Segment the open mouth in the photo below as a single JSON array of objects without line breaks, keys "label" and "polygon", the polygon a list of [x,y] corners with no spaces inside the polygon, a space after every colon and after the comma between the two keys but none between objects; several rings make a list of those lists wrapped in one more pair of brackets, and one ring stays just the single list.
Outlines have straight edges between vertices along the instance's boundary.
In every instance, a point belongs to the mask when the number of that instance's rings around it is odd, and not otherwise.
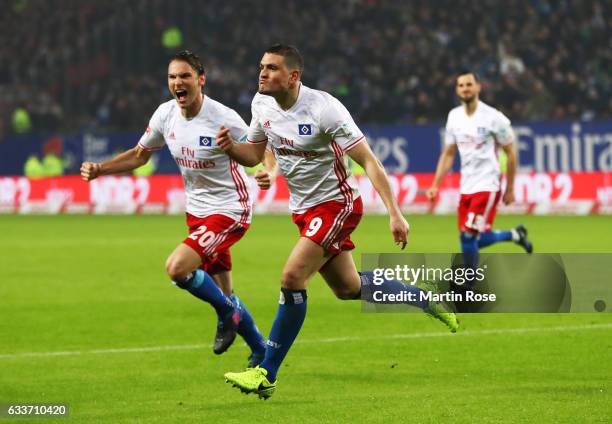
[{"label": "open mouth", "polygon": [[187,94],[187,90],[184,89],[180,89],[175,91],[176,98],[180,101],[182,101],[186,100]]}]

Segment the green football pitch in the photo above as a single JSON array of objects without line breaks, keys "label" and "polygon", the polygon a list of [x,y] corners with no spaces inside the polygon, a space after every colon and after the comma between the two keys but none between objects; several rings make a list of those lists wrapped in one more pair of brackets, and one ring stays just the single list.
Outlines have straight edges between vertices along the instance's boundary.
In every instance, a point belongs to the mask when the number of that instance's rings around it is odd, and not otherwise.
[{"label": "green football pitch", "polygon": [[[243,370],[249,352],[241,340],[221,357],[211,353],[216,319],[212,308],[172,285],[164,273],[165,258],[186,233],[182,216],[0,216],[0,404],[60,403],[70,405],[70,416],[56,421],[91,423],[232,423],[480,422],[485,423],[512,422],[610,422],[612,411],[612,320],[610,314],[468,314],[461,317],[463,326],[459,333],[450,335],[440,323],[420,314],[363,314],[359,302],[338,301],[318,276],[309,285],[308,315],[301,332],[280,371],[277,392],[265,402],[230,387],[223,380],[224,372]],[[256,216],[250,230],[233,250],[235,289],[254,315],[263,333],[267,335],[277,308],[280,270],[298,234],[288,216]],[[537,252],[612,252],[612,217],[501,217],[495,222],[500,229],[524,222]],[[459,250],[454,217],[413,216],[409,250],[413,252],[450,252]],[[354,236],[356,261],[360,253],[395,252],[384,216],[366,216]],[[519,247],[507,242],[487,251],[520,252]],[[27,418],[7,422],[30,422]],[[601,277],[609,284],[609,274]]]}]

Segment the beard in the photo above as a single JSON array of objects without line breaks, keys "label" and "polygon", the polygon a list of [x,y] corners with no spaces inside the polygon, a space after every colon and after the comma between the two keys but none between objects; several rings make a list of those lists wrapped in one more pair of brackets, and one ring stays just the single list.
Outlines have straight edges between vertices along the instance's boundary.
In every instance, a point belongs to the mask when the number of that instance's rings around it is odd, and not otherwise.
[{"label": "beard", "polygon": [[476,95],[474,94],[470,94],[472,95],[462,96],[460,98],[461,102],[466,103],[471,103],[476,99]]}]

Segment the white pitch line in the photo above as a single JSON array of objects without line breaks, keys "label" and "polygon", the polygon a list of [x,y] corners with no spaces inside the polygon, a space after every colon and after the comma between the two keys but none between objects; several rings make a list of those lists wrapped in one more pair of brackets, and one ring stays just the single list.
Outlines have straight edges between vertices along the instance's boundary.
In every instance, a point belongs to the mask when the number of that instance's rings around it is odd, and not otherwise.
[{"label": "white pitch line", "polygon": [[302,343],[332,343],[339,342],[362,341],[387,340],[439,337],[475,336],[486,335],[511,334],[523,334],[537,332],[552,332],[573,331],[612,328],[612,323],[570,326],[538,327],[514,328],[467,331],[461,331],[461,328],[458,333],[442,332],[412,333],[368,337],[352,336],[314,340],[306,340],[300,342]]},{"label": "white pitch line", "polygon": [[190,350],[204,349],[212,346],[213,345],[199,344],[192,344],[190,345],[175,345],[157,346],[145,347],[123,348],[117,348],[99,349],[79,351],[66,351],[44,352],[27,352],[8,354],[0,354],[0,360],[4,359],[34,357],[70,356],[74,356],[90,354],[124,353],[158,352],[163,351]]},{"label": "white pitch line", "polygon": [[[604,329],[612,328],[612,323],[604,323],[600,324],[567,326],[513,328],[466,331],[460,331],[454,334],[447,332],[427,332],[368,337],[342,337],[307,340],[298,340],[295,344],[331,343],[363,341],[410,339],[442,337],[479,336],[507,334],[523,334],[543,332],[553,332],[578,331]],[[0,354],[0,359],[12,359],[42,357],[73,356],[96,354],[123,353],[135,353],[169,351],[188,350],[194,350],[210,348],[211,344],[192,344],[188,345],[173,345],[144,347],[99,349],[74,351],[34,352],[28,352]]]}]

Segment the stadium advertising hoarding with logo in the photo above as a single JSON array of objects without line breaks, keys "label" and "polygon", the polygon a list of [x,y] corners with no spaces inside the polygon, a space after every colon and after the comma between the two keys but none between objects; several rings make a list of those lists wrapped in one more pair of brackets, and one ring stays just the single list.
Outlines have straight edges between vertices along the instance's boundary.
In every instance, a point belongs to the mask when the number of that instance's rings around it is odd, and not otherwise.
[{"label": "stadium advertising hoarding with logo", "polygon": [[[515,124],[519,172],[516,179],[516,204],[506,207],[500,206],[500,213],[569,213],[573,214],[608,213],[612,212],[612,122],[577,123],[573,122]],[[166,148],[159,151],[156,160],[156,175],[148,178],[110,177],[97,180],[89,187],[76,176],[47,179],[29,179],[22,177],[24,163],[30,155],[42,153],[46,138],[29,137],[8,139],[0,145],[0,183],[0,210],[6,213],[21,212],[126,212],[170,213],[183,211],[184,196],[176,165]],[[440,151],[443,128],[438,125],[364,126],[364,130],[374,151],[392,176],[391,180],[402,208],[410,213],[455,213],[458,197],[459,176],[456,172],[444,180],[438,201],[432,205],[422,194],[430,185]],[[124,134],[104,135],[83,134],[62,138],[62,153],[66,174],[77,173],[82,161],[101,162],[133,146],[140,134]],[[259,212],[287,212],[288,191],[283,179],[279,178],[270,191],[258,193],[256,208]],[[366,177],[357,177],[366,211],[383,211],[382,204]]]},{"label": "stadium advertising hoarding with logo", "polygon": [[[34,179],[22,177],[0,177],[0,212],[5,213],[183,213],[185,200],[182,181],[180,175],[156,175],[148,177],[116,176],[98,178],[89,183],[82,181],[79,176],[69,176]],[[612,179],[610,173],[595,172],[591,173],[524,173],[516,176],[516,203],[509,206],[500,206],[500,213],[533,213],[537,214],[560,213],[569,214],[612,213]],[[454,174],[448,177],[441,188],[438,201],[432,204],[424,197],[424,191],[430,184],[433,178],[431,172],[410,174],[392,174],[390,179],[402,210],[411,213],[455,213],[459,195],[459,174]],[[284,179],[280,176],[268,191],[259,190],[254,182],[250,184],[256,192],[255,211],[259,213],[271,212],[280,213],[288,212],[289,193]],[[385,208],[366,176],[358,176],[357,180],[366,211],[383,213]]]},{"label": "stadium advertising hoarding with logo", "polygon": [[[513,125],[517,136],[518,172],[612,172],[612,121],[580,123],[568,122],[545,122]],[[439,125],[393,125],[389,126],[365,126],[363,129],[374,151],[389,173],[433,173],[440,153],[443,128]],[[119,152],[134,147],[141,134],[130,133],[106,135],[86,133],[62,138],[63,154],[66,164],[66,173],[78,173],[78,169],[83,161],[99,162],[110,158]],[[24,162],[32,154],[42,155],[43,147],[50,137],[31,137],[9,138],[0,144],[0,175],[22,175]],[[158,153],[157,174],[177,174],[177,168],[166,148]]]}]

